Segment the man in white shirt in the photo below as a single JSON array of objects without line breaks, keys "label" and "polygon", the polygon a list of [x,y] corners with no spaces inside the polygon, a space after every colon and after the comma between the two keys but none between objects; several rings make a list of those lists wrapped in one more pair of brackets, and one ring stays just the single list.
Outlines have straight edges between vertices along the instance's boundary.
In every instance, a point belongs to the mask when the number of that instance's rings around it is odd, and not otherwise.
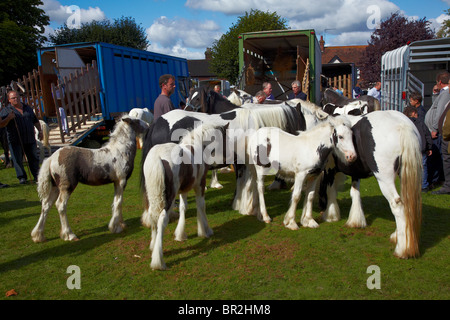
[{"label": "man in white shirt", "polygon": [[381,98],[381,91],[380,93],[381,87],[381,82],[377,81],[379,82],[376,82],[375,86],[369,90],[367,94],[368,96],[372,96],[377,99],[380,100]]}]

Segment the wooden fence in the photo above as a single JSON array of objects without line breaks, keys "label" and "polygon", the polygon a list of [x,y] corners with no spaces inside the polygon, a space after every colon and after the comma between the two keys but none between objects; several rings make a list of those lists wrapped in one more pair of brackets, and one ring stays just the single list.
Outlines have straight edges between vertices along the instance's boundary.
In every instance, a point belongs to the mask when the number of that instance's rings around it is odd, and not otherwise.
[{"label": "wooden fence", "polygon": [[42,68],[38,66],[38,70],[34,70],[23,76],[21,80],[20,77],[16,82],[12,81],[12,83],[8,86],[4,86],[0,88],[0,94],[2,97],[2,104],[8,105],[8,101],[6,95],[7,91],[13,90],[17,91],[21,96],[23,102],[32,107],[38,119],[43,119],[42,109],[43,105],[42,94],[42,84],[41,80],[42,76]]},{"label": "wooden fence", "polygon": [[352,78],[350,74],[346,75],[341,75],[333,77],[328,79],[328,85],[331,87],[335,87],[341,90],[342,90],[344,96],[348,98],[353,98],[352,85]]},{"label": "wooden fence", "polygon": [[8,103],[6,95],[9,90],[15,90],[20,93],[23,102],[31,106],[39,119],[43,119],[44,115],[43,110],[55,110],[60,134],[61,142],[65,144],[65,136],[69,136],[71,132],[76,135],[77,129],[84,131],[81,125],[86,125],[86,121],[94,117],[99,117],[101,112],[101,106],[99,94],[100,83],[96,60],[68,77],[52,82],[48,85],[46,78],[42,71],[42,67],[29,73],[11,84],[0,88],[0,94],[2,107]]},{"label": "wooden fence", "polygon": [[91,65],[88,65],[80,70],[81,71],[59,80],[57,84],[51,83],[51,90],[53,99],[57,112],[56,112],[61,139],[62,143],[65,143],[65,136],[69,136],[71,132],[76,135],[77,130],[82,130],[82,124],[86,125],[86,121],[93,117],[96,117],[101,111],[101,106],[99,94],[99,76],[97,66],[94,60]]}]

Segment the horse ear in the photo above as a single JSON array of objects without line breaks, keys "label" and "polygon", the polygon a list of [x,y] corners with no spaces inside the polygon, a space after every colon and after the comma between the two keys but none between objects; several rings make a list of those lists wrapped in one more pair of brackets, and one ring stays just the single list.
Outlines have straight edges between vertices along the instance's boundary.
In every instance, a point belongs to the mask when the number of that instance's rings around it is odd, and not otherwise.
[{"label": "horse ear", "polygon": [[128,117],[123,117],[121,120],[129,124],[131,123],[132,119]]}]

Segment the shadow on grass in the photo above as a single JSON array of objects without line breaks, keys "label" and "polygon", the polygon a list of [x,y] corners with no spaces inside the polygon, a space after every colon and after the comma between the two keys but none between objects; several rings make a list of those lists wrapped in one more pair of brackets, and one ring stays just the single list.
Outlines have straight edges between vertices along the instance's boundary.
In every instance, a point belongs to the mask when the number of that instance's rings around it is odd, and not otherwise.
[{"label": "shadow on grass", "polygon": [[266,226],[264,222],[260,222],[253,216],[241,216],[240,218],[232,220],[214,228],[213,227],[214,235],[210,238],[206,239],[202,239],[199,243],[179,249],[171,249],[164,253],[165,257],[175,256],[183,252],[190,252],[190,255],[168,262],[166,261],[168,268],[172,267],[179,264],[184,261],[186,261],[223,246],[231,244],[249,237],[261,231]]},{"label": "shadow on grass", "polygon": [[15,211],[31,207],[39,206],[40,208],[41,203],[38,201],[29,201],[26,199],[19,199],[15,200],[7,201],[2,201],[1,204],[0,209],[0,213],[3,213],[11,211]]},{"label": "shadow on grass", "polygon": [[[141,231],[140,224],[140,217],[125,220],[127,227],[121,234],[115,234],[109,233],[106,224],[95,228],[81,231],[76,235],[83,234],[85,235],[77,241],[69,242],[61,240],[60,238],[49,238],[46,243],[54,241],[61,241],[60,245],[39,251],[19,258],[11,261],[0,264],[0,273],[16,270],[29,265],[42,262],[50,258],[61,257],[68,255],[75,256],[82,255],[91,250],[115,240],[127,237],[137,232]],[[31,243],[38,248],[46,244]],[[89,235],[100,233],[100,234],[92,236]],[[30,238],[30,242],[32,242],[31,237]]]}]

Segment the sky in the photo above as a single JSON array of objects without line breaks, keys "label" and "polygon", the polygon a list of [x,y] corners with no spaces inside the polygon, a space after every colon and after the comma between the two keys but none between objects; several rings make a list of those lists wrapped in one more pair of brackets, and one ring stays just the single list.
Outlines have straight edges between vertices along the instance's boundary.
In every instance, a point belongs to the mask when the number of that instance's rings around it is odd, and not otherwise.
[{"label": "sky", "polygon": [[150,44],[147,50],[190,59],[203,59],[206,48],[210,47],[238,21],[238,17],[254,9],[276,13],[287,21],[287,25],[292,29],[314,29],[318,37],[323,36],[326,46],[365,45],[380,22],[391,16],[392,13],[399,12],[409,19],[420,19],[425,18],[432,23],[431,28],[437,32],[443,21],[450,18],[443,12],[450,8],[450,0],[431,0],[427,1],[409,0],[379,0],[375,1],[359,0],[246,0],[130,0],[126,1],[106,0],[41,0],[44,4],[40,6],[50,18],[50,25],[45,29],[48,36],[65,23],[72,27],[77,27],[81,23],[107,19],[112,20],[124,17],[133,17],[136,23],[144,28]]}]

